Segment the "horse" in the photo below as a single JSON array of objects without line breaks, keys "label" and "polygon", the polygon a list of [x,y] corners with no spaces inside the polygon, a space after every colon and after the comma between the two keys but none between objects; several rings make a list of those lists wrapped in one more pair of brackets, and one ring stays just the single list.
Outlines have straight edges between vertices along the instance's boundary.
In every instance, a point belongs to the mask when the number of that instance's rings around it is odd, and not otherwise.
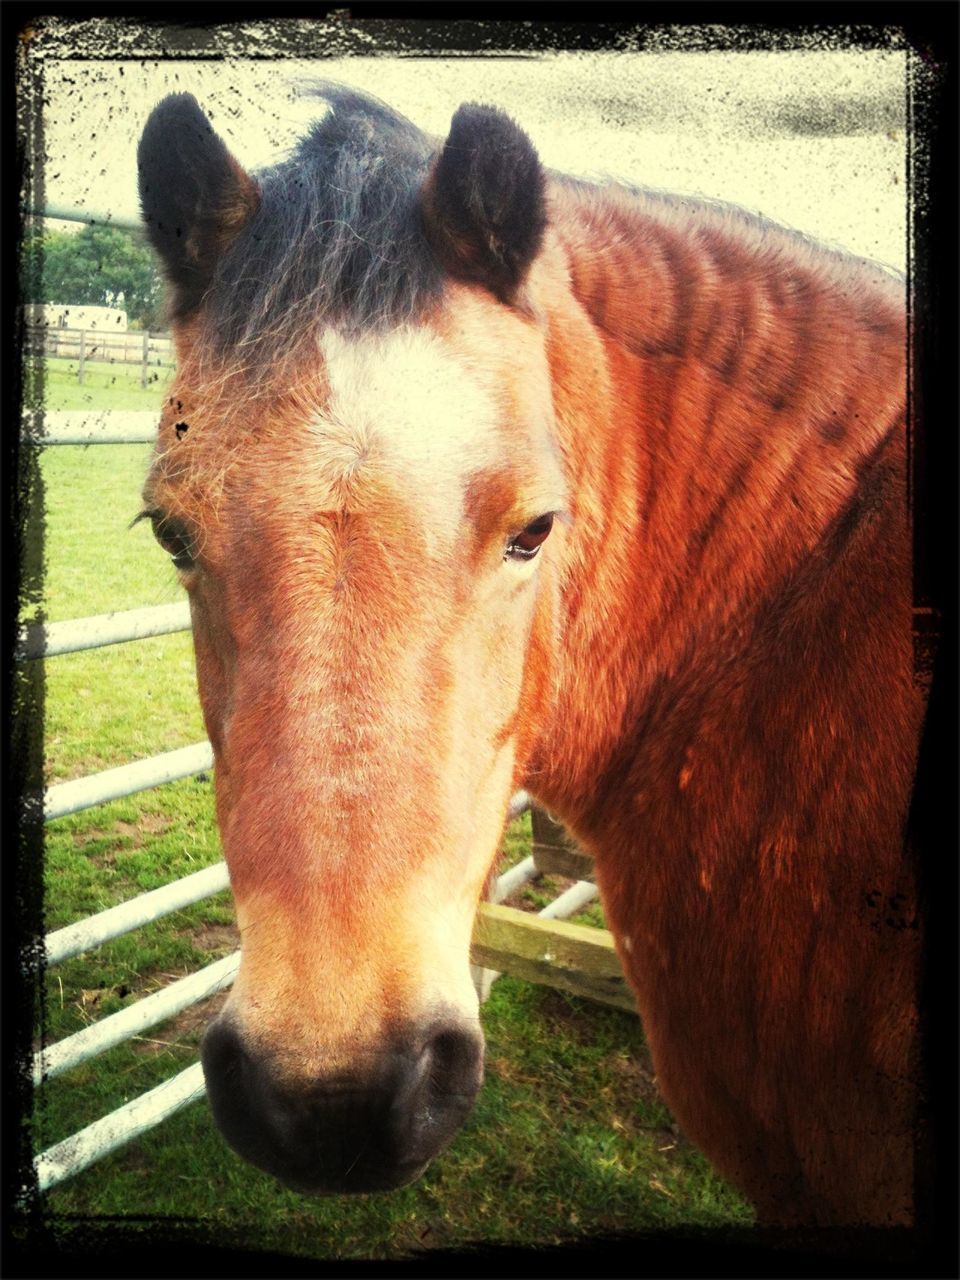
[{"label": "horse", "polygon": [[547,171],[527,134],[496,106],[463,104],[437,140],[379,101],[341,85],[316,88],[325,111],[288,158],[253,176],[233,157],[193,96],[175,93],[153,108],[137,151],[142,217],[167,279],[178,366],[144,488],[144,512],[189,594],[200,700],[215,759],[215,807],[243,944],[237,981],[200,1047],[212,1114],[227,1143],[245,1159],[303,1193],[381,1192],[412,1182],[452,1140],[482,1086],[483,1042],[470,966],[470,936],[514,789],[522,786],[592,853],[603,907],[638,1007],[662,1094],[682,1130],[771,1225],[910,1224],[915,1216],[913,1130],[919,1083],[916,994],[922,932],[913,852],[905,829],[925,702],[911,663],[911,534],[906,495],[905,285],[896,274],[732,207]]}]

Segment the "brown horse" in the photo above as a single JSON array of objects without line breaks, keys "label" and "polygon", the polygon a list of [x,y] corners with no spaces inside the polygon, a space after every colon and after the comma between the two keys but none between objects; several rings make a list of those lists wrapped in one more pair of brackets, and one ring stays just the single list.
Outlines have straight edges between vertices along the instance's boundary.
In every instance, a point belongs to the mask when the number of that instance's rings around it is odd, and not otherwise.
[{"label": "brown horse", "polygon": [[291,159],[254,179],[232,158],[192,96],[170,96],[149,117],[139,154],[143,215],[169,280],[179,368],[145,489],[146,509],[190,596],[202,709],[215,754],[217,813],[243,940],[238,982],[202,1047],[216,1123],[238,1153],[299,1189],[345,1192],[393,1188],[416,1177],[453,1136],[481,1086],[483,1046],[469,964],[471,929],[514,787],[525,786],[593,851],[605,911],[638,1003],[663,1094],[686,1133],[771,1223],[908,1223],[911,1219],[918,941],[914,878],[903,840],[923,705],[912,675],[910,535],[905,502],[905,302],[899,278],[733,209],[546,173],[526,135],[495,108],[462,106],[441,145],[378,102],[345,89],[322,89],[328,110]]}]

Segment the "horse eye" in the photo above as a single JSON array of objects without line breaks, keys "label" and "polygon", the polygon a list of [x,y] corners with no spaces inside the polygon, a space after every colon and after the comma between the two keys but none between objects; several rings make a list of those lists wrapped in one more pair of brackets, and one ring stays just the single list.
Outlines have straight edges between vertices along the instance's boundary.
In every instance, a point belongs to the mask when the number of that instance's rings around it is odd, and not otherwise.
[{"label": "horse eye", "polygon": [[191,538],[185,527],[178,522],[154,513],[150,517],[154,535],[164,551],[171,556],[174,566],[180,570],[190,569],[195,564]]},{"label": "horse eye", "polygon": [[547,513],[529,524],[518,534],[511,539],[507,546],[504,559],[525,560],[532,559],[537,553],[539,549],[550,533],[553,525],[554,517],[553,513]]}]

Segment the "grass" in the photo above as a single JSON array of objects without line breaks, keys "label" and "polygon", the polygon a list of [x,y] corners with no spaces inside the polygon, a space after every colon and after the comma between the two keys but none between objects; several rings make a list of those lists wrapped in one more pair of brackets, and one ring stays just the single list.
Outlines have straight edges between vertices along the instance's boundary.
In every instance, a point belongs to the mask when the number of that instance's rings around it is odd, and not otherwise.
[{"label": "grass", "polygon": [[[140,507],[140,491],[149,461],[150,445],[111,445],[50,447],[41,457],[46,501],[46,609],[49,622],[121,609],[170,603],[180,598],[180,587],[166,557],[157,546],[146,521],[129,528]],[[71,654],[47,663],[46,738],[48,783],[60,781],[202,740],[205,735],[199,710],[190,635],[179,633],[129,644]]]},{"label": "grass", "polygon": [[[113,1218],[187,1217],[229,1243],[317,1258],[393,1258],[424,1248],[455,1248],[474,1241],[540,1244],[681,1225],[716,1226],[749,1223],[749,1210],[677,1132],[658,1094],[637,1018],[504,977],[482,1010],[488,1047],[485,1085],[475,1111],[451,1147],[416,1185],[385,1196],[312,1200],[290,1193],[231,1154],[215,1131],[205,1099],[46,1195],[47,1211],[63,1225],[79,1217],[87,1230]],[[47,509],[46,609],[53,620],[175,600],[179,591],[172,571],[143,524],[129,530],[150,451],[145,446],[53,447],[41,456]],[[177,635],[48,660],[45,741],[48,781],[68,779],[203,738],[189,637]],[[54,929],[220,860],[210,778],[202,775],[55,821],[47,826],[45,928]],[[229,895],[222,894],[51,969],[45,974],[43,1035],[51,1043],[230,952],[237,944]],[[217,997],[47,1083],[37,1095],[34,1136],[37,1149],[45,1148],[194,1062],[202,1029],[223,997]],[[530,817],[523,817],[504,838],[504,867],[530,852]],[[537,910],[560,884],[527,887],[516,903]],[[577,919],[602,922],[601,908],[593,905]]]},{"label": "grass", "polygon": [[[243,1164],[223,1148],[205,1104],[195,1106],[53,1193],[59,1212],[89,1214],[92,1195],[101,1216],[184,1215],[184,1208],[235,1244],[317,1257],[396,1257],[424,1247],[459,1248],[478,1240],[545,1245],[590,1235],[687,1225],[719,1226],[743,1214],[734,1196],[681,1141],[651,1081],[638,1020],[503,977],[483,1009],[487,1046],[486,1080],[476,1109],[448,1152],[416,1184],[384,1196],[307,1200]],[[119,1046],[73,1084],[79,1106],[100,1072],[115,1071],[115,1097],[129,1096],[188,1063],[183,1040],[179,1051],[142,1043],[132,1049]],[[192,1045],[200,1032],[195,1026],[185,1039]]]},{"label": "grass", "polygon": [[[43,400],[47,410],[115,410],[159,412],[159,406],[172,374],[170,366],[149,365],[146,388],[141,386],[141,365],[135,364],[85,361],[83,385],[78,382],[78,360],[63,358],[49,358],[43,361]],[[32,371],[36,373],[36,363]]]}]

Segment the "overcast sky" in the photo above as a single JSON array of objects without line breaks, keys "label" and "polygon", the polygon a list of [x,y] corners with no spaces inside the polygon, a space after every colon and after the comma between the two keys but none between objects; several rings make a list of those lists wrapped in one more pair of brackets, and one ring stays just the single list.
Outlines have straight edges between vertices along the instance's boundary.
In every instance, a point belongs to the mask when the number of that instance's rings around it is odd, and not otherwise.
[{"label": "overcast sky", "polygon": [[298,95],[298,85],[323,76],[373,91],[431,133],[444,135],[453,111],[465,99],[502,105],[526,129],[546,164],[585,175],[618,175],[638,184],[731,201],[851,251],[902,268],[905,260],[906,222],[904,93],[907,55],[894,52],[653,53],[566,53],[507,59],[483,57],[365,57],[259,61],[240,55],[217,61],[78,60],[67,41],[44,61],[46,206],[126,218],[137,217],[135,145],[152,106],[170,91],[193,91],[238,159],[251,169],[276,159],[294,143],[318,109],[316,102]]}]

